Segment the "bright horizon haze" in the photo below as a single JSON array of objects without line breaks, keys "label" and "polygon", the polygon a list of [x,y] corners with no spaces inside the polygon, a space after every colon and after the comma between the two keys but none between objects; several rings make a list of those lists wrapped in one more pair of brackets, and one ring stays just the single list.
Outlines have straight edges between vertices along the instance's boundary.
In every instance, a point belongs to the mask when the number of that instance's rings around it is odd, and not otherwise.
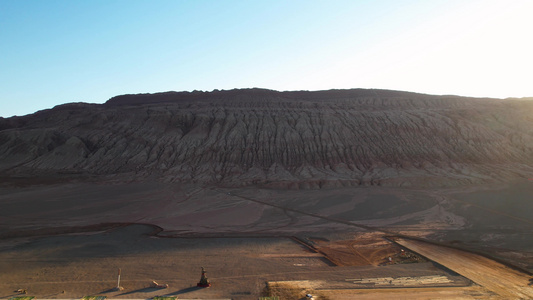
[{"label": "bright horizon haze", "polygon": [[431,94],[500,98],[533,96],[533,86],[530,73],[533,69],[533,1],[461,0],[438,0],[368,1],[342,0],[322,1],[306,0],[232,1],[178,0],[168,1],[110,0],[76,1],[0,0],[0,117],[23,115],[69,102],[103,103],[113,96],[124,94],[243,88],[256,87],[277,90],[318,90],[364,88],[389,89]]}]

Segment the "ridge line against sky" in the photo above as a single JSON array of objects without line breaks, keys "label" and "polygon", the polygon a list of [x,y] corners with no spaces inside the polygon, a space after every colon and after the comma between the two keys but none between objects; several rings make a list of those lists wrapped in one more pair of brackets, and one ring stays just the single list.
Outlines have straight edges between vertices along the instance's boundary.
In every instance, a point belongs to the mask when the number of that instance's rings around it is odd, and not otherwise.
[{"label": "ridge line against sky", "polygon": [[238,1],[174,0],[163,1],[117,0],[71,1],[63,0],[0,0],[0,116],[22,115],[69,102],[103,103],[113,96],[124,94],[243,88],[257,87],[276,90],[318,90],[364,88],[389,89],[431,94],[451,94],[463,96],[500,98],[533,96],[530,72],[533,68],[533,1],[525,0],[434,0],[370,1],[336,0],[329,1],[301,0]]}]

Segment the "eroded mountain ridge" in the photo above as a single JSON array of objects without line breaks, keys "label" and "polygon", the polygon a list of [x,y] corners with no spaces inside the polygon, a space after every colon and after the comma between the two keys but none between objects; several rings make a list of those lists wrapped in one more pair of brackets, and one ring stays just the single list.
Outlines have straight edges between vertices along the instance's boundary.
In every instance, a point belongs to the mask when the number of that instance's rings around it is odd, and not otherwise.
[{"label": "eroded mountain ridge", "polygon": [[275,187],[304,188],[323,188],[355,185],[430,186],[465,184],[533,177],[533,101],[470,98],[454,96],[436,96],[395,91],[358,89],[311,92],[280,92],[258,89],[203,92],[176,92],[118,96],[101,105],[80,103],[67,104],[26,116],[0,119],[0,173],[4,176],[41,176],[67,172],[97,175],[121,174],[136,180],[150,177],[173,182],[190,182],[241,185],[257,184]]}]

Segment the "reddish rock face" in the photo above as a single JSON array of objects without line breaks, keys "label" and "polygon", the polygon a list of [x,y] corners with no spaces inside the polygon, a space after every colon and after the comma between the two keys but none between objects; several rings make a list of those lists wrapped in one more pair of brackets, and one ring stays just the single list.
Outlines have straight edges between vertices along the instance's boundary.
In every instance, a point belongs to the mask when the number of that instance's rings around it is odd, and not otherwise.
[{"label": "reddish rock face", "polygon": [[265,186],[285,188],[327,188],[358,185],[414,186],[439,186],[510,180],[518,177],[531,178],[533,155],[533,101],[468,98],[453,96],[436,96],[384,90],[337,90],[313,92],[280,92],[256,89],[213,92],[169,93],[117,96],[102,105],[80,103],[63,105],[27,116],[0,119],[0,176],[22,175],[45,176],[61,173],[79,173],[97,175],[126,174],[134,179],[155,178],[172,182],[214,183],[231,186],[258,184]]}]

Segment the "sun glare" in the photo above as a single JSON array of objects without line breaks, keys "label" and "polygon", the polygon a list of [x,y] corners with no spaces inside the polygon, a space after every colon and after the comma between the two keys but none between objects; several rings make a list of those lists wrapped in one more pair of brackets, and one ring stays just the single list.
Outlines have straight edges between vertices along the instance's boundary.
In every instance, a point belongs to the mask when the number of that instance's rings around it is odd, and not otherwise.
[{"label": "sun glare", "polygon": [[528,72],[533,69],[533,42],[528,37],[533,26],[533,19],[528,16],[533,10],[533,1],[481,1],[465,3],[456,9],[450,10],[382,41],[351,57],[346,57],[341,62],[330,68],[329,73],[341,75],[332,77],[323,84],[341,88],[356,87],[384,88],[414,91],[436,94],[452,94],[481,97],[523,97],[531,94]]}]

